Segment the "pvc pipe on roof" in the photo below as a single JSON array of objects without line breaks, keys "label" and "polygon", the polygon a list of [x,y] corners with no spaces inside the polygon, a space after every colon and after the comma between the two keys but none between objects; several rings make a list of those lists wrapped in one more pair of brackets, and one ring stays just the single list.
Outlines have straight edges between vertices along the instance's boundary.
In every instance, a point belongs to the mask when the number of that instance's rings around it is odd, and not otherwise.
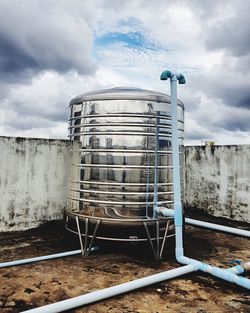
[{"label": "pvc pipe on roof", "polygon": [[245,288],[250,289],[250,279],[238,276],[238,275],[230,271],[209,265],[209,264],[193,259],[189,258],[184,255],[183,240],[183,215],[181,198],[180,183],[179,151],[178,135],[177,124],[177,75],[173,74],[168,71],[166,77],[166,78],[170,77],[171,89],[171,104],[172,126],[172,140],[173,162],[173,180],[174,202],[174,214],[176,246],[176,258],[179,263],[187,265],[189,264],[194,266],[198,270],[211,274],[211,275],[236,284],[240,286]]},{"label": "pvc pipe on roof", "polygon": [[195,271],[194,265],[187,265],[179,268],[174,269],[156,274],[141,278],[114,286],[100,290],[95,291],[84,295],[61,301],[38,308],[33,309],[22,312],[31,313],[55,313],[60,312],[71,309],[88,304],[108,298],[128,292],[140,288],[174,278]]},{"label": "pvc pipe on roof", "polygon": [[[250,231],[237,228],[231,227],[226,226],[208,222],[206,222],[199,220],[188,218],[185,217],[185,222],[188,224],[196,226],[220,231],[232,234],[248,237],[250,237]],[[157,212],[162,214],[164,216],[174,217],[174,210],[166,208],[157,207],[156,210]]]},{"label": "pvc pipe on roof", "polygon": [[[52,259],[69,256],[77,255],[82,253],[82,251],[80,250],[74,250],[72,251],[64,252],[60,253],[42,256],[24,259],[19,260],[11,261],[0,263],[0,268],[8,267],[13,266],[31,263],[41,261]],[[97,250],[97,247],[93,247],[92,246],[91,251]]]},{"label": "pvc pipe on roof", "polygon": [[186,257],[183,255],[176,256],[176,257],[179,263],[188,265],[189,264],[195,266],[196,270],[200,270],[211,275],[229,282],[237,284],[237,285],[250,290],[250,279],[245,278],[240,276],[229,270],[222,269],[218,267],[212,266],[206,263],[193,259]]}]

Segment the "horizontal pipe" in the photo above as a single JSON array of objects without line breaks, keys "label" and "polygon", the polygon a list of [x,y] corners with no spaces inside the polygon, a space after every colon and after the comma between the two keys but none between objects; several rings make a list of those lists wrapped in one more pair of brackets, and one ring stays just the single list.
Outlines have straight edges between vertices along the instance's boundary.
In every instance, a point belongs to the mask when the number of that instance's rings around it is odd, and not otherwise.
[{"label": "horizontal pipe", "polygon": [[79,296],[69,299],[57,302],[52,304],[46,305],[42,307],[29,310],[22,312],[31,313],[55,313],[64,311],[68,310],[102,300],[128,292],[150,285],[155,284],[167,280],[190,273],[195,271],[194,266],[190,265],[185,266],[167,271],[141,278],[114,286]]},{"label": "horizontal pipe", "polygon": [[247,289],[250,289],[250,279],[248,279],[244,277],[239,276],[233,272],[213,266],[210,265],[206,263],[198,261],[194,259],[189,258],[182,255],[178,257],[178,255],[177,254],[177,259],[179,263],[187,265],[193,265],[196,269],[210,274],[215,277],[222,279],[229,282],[237,284],[237,285]]},{"label": "horizontal pipe", "polygon": [[201,221],[188,218],[185,218],[185,222],[191,225],[208,228],[211,229],[220,231],[237,235],[245,236],[246,237],[250,237],[250,231],[245,230],[237,228],[225,226],[217,224],[206,222]]},{"label": "horizontal pipe", "polygon": [[[74,250],[72,251],[64,252],[60,253],[42,256],[30,258],[23,259],[19,260],[11,261],[0,263],[0,268],[8,267],[13,266],[20,265],[37,262],[47,260],[52,259],[69,256],[77,255],[82,253],[82,251],[80,250]],[[91,251],[93,251],[97,250],[97,247],[93,247],[92,246]]]},{"label": "horizontal pipe", "polygon": [[[232,227],[225,226],[213,223],[206,222],[189,218],[185,218],[185,222],[188,224],[192,225],[206,228],[220,231],[232,234],[239,235],[247,237],[250,237],[250,231],[245,230]],[[174,215],[174,210],[166,208],[159,208],[159,207],[155,210],[159,213],[163,214],[163,216],[168,216],[173,217]]]}]

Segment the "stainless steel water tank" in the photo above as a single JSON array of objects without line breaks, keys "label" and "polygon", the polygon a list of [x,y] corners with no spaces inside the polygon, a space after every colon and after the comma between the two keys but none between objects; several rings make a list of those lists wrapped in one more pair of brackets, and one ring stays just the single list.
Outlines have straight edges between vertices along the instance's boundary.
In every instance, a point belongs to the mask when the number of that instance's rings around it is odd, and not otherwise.
[{"label": "stainless steel water tank", "polygon": [[[71,100],[69,107],[69,134],[70,140],[79,142],[79,146],[75,147],[73,153],[74,157],[71,161],[71,169],[66,216],[76,216],[99,220],[113,226],[118,225],[122,228],[141,225],[142,220],[149,222],[159,219],[155,214],[153,209],[154,205],[173,208],[172,158],[171,139],[171,118],[170,97],[165,94],[148,90],[121,87],[86,93]],[[184,107],[182,102],[178,100],[178,115],[179,141],[183,141],[184,113]],[[183,155],[181,149],[180,154],[182,164]]]}]

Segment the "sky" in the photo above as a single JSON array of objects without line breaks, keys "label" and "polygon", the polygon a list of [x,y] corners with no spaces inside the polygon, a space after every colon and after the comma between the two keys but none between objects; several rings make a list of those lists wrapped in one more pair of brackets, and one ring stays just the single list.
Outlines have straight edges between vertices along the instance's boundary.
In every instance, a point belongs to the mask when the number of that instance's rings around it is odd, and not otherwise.
[{"label": "sky", "polygon": [[160,91],[169,94],[169,82],[159,81],[160,73],[167,69],[183,72],[187,83],[178,87],[178,98],[185,103],[185,144],[202,144],[206,141],[213,141],[217,144],[250,144],[250,18],[250,0],[129,0],[70,0],[0,0],[0,136],[6,136],[54,138],[67,138],[68,103],[74,97],[87,91],[120,86],[129,86]]}]

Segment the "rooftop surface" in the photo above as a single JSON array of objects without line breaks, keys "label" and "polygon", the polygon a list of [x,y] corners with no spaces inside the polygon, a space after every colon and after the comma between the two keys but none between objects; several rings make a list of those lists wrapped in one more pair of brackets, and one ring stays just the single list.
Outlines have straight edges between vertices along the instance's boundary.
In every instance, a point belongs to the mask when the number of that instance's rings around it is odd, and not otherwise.
[{"label": "rooftop surface", "polygon": [[[0,313],[18,312],[69,298],[145,276],[174,268],[178,266],[174,258],[174,243],[168,242],[168,249],[163,261],[155,261],[147,255],[150,250],[141,248],[137,246],[109,245],[87,257],[75,256],[45,261],[31,264],[0,269]],[[250,312],[250,296],[247,290],[201,273],[193,273],[188,275],[119,296],[84,307],[69,311],[74,312],[102,313],[106,312],[115,313],[131,312],[136,313],[146,312],[150,313],[181,312],[197,313],[214,312]],[[78,249],[77,243],[71,244],[63,239],[63,224],[52,223],[44,227],[22,232],[4,233],[0,234],[0,261],[7,261]],[[226,266],[224,262],[239,258],[245,260],[249,258],[250,244],[248,239],[197,228],[187,227],[185,237],[186,255],[222,267]]]}]

